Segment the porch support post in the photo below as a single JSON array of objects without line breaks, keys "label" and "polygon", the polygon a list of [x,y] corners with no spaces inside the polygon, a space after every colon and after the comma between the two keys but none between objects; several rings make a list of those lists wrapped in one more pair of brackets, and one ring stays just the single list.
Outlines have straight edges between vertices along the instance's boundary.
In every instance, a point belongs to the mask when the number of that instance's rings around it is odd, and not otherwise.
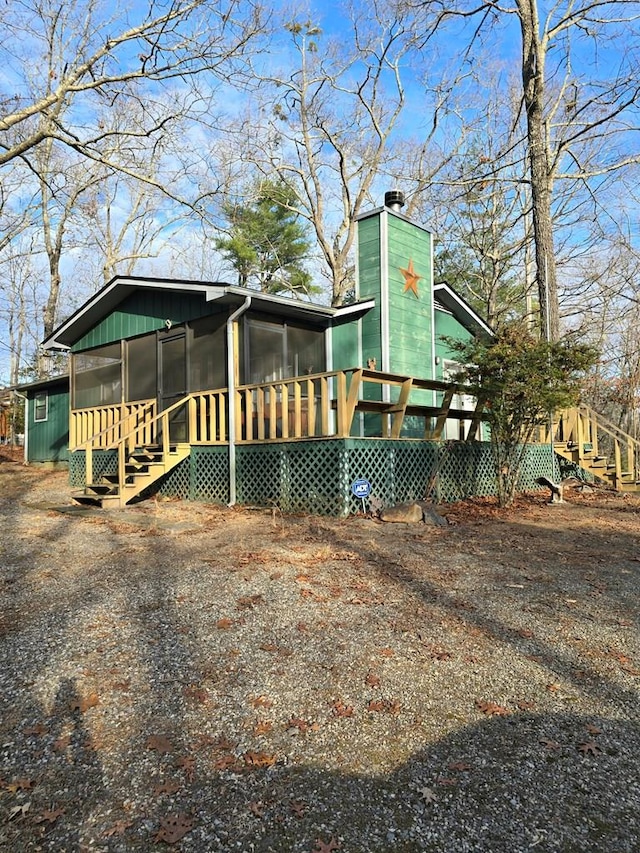
[{"label": "porch support post", "polygon": [[228,410],[228,440],[229,462],[229,506],[235,505],[236,501],[236,411],[235,400],[236,386],[235,363],[234,330],[234,323],[251,306],[252,296],[247,296],[243,304],[230,315],[226,322],[227,346],[227,374]]}]

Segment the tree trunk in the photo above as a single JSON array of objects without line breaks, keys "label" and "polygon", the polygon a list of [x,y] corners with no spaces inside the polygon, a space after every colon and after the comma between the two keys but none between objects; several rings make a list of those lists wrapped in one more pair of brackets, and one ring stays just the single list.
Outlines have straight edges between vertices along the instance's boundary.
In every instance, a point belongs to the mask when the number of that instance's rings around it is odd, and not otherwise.
[{"label": "tree trunk", "polygon": [[522,75],[529,153],[533,225],[535,246],[536,276],[540,305],[542,337],[550,341],[558,341],[560,332],[556,272],[556,262],[553,238],[553,223],[551,209],[553,178],[550,168],[544,116],[546,37],[541,36],[537,0],[517,0],[522,37]]}]

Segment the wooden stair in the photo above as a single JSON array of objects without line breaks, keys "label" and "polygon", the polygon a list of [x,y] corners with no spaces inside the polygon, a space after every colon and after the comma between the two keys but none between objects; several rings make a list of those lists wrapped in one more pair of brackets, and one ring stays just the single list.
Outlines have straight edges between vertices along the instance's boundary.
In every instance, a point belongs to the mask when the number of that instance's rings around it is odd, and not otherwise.
[{"label": "wooden stair", "polygon": [[166,450],[156,445],[137,448],[128,454],[124,467],[124,478],[120,477],[119,473],[103,475],[99,481],[86,484],[82,490],[72,495],[72,499],[76,504],[99,507],[107,509],[121,509],[139,496],[142,492],[169,472],[190,455],[191,449],[189,444],[174,444],[167,445]]},{"label": "wooden stair", "polygon": [[[556,453],[578,466],[607,488],[622,492],[640,492],[640,443],[601,415],[586,407],[580,407],[562,412],[554,421],[553,444]],[[547,433],[546,440],[550,440]]]}]

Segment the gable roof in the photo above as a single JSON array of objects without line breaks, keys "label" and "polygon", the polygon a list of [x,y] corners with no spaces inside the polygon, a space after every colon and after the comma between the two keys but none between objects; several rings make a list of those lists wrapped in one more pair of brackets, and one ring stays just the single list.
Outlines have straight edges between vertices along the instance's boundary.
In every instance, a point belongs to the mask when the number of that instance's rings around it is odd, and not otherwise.
[{"label": "gable roof", "polygon": [[58,326],[50,336],[44,340],[42,345],[44,349],[68,349],[101,321],[106,316],[112,312],[129,296],[136,291],[146,289],[171,291],[175,293],[201,294],[207,302],[214,302],[231,307],[239,306],[247,297],[251,297],[252,307],[282,318],[295,319],[325,325],[350,319],[374,308],[374,301],[370,300],[339,307],[326,306],[277,295],[268,294],[224,283],[174,279],[151,278],[130,276],[116,276],[92,296],[76,311]]},{"label": "gable roof", "polygon": [[453,314],[464,327],[475,336],[494,336],[494,331],[455,290],[445,282],[440,282],[434,285],[434,299]]}]

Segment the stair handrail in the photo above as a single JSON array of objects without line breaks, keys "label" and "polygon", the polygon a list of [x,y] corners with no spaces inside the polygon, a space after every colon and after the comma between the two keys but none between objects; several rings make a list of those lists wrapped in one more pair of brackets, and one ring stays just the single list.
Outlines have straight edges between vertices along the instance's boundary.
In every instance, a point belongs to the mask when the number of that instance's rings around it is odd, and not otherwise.
[{"label": "stair handrail", "polygon": [[587,406],[583,405],[577,407],[583,411],[587,412],[590,416],[594,416],[598,424],[602,426],[603,430],[611,435],[617,432],[623,440],[628,441],[640,448],[640,441],[624,431],[618,426],[604,416]]},{"label": "stair handrail", "polygon": [[[576,416],[570,420],[572,425],[568,435],[563,437],[565,441],[570,441],[573,433],[577,430],[577,443],[580,459],[584,454],[584,445],[590,442],[595,453],[600,454],[598,432],[609,436],[613,444],[613,455],[614,481],[616,487],[622,480],[622,456],[621,447],[626,447],[627,469],[635,481],[637,477],[638,461],[640,454],[640,441],[627,433],[607,418],[586,405],[581,405],[565,411],[561,414],[566,418],[571,412]],[[583,433],[583,425],[585,421],[589,424],[591,432],[591,441],[585,440]],[[561,420],[556,424],[556,429],[560,426]]]},{"label": "stair handrail", "polygon": [[[144,428],[148,429],[157,422],[162,421],[162,449],[163,457],[167,455],[170,444],[169,440],[168,417],[174,411],[200,396],[207,394],[226,392],[227,389],[215,389],[211,391],[204,391],[190,392],[168,407],[160,412],[156,412],[151,418],[144,420]],[[107,445],[105,449],[117,449],[118,455],[118,482],[123,483],[125,478],[126,450],[129,445],[131,438],[137,435],[142,427],[139,423],[127,433],[123,434],[119,439]],[[80,450],[85,447],[85,483],[89,484],[92,480],[92,461],[94,440],[113,430],[112,426],[100,432],[76,449]],[[150,407],[155,406],[155,400],[150,403]]]}]

